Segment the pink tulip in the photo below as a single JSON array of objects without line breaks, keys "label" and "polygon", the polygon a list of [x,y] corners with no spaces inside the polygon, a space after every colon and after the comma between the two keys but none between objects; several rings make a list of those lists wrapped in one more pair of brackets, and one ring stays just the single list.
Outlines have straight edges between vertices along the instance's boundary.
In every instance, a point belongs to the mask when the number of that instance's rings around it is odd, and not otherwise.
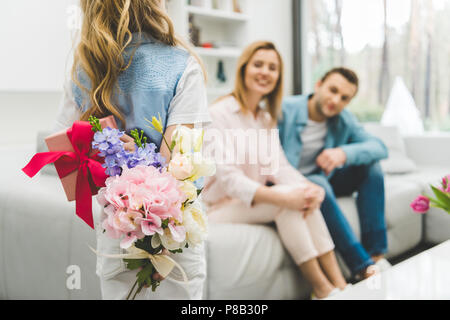
[{"label": "pink tulip", "polygon": [[427,197],[420,195],[410,204],[410,206],[415,212],[420,213],[425,213],[429,210],[430,206],[430,201]]},{"label": "pink tulip", "polygon": [[443,177],[442,182],[443,188],[441,190],[444,192],[450,193],[450,175],[446,175],[448,176]]}]

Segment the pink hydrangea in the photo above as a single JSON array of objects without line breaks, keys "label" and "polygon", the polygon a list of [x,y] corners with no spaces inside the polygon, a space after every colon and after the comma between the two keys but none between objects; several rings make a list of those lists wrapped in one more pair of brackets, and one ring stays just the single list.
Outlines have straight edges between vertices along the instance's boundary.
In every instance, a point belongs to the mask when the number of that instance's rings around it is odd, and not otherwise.
[{"label": "pink hydrangea", "polygon": [[174,228],[174,222],[182,223],[182,216],[181,205],[186,199],[185,193],[181,191],[182,183],[165,170],[161,171],[154,167],[141,165],[130,169],[123,168],[122,175],[108,178],[105,183],[106,187],[100,190],[97,199],[99,204],[103,206],[106,217],[102,224],[108,235],[113,238],[122,238],[121,247],[128,248],[137,240],[156,233],[163,234],[162,221],[168,218],[171,222],[169,227],[175,239],[184,239],[184,229]]}]

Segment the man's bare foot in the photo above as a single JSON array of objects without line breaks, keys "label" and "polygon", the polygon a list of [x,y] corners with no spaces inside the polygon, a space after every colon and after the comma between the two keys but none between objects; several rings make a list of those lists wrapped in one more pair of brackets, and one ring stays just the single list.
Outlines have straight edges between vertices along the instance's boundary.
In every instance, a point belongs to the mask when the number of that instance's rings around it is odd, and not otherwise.
[{"label": "man's bare foot", "polygon": [[373,256],[371,257],[374,262],[376,262],[384,258],[384,255],[375,255],[377,256]]},{"label": "man's bare foot", "polygon": [[375,265],[370,265],[361,273],[361,277],[362,279],[366,279],[378,273],[379,273],[379,267]]}]

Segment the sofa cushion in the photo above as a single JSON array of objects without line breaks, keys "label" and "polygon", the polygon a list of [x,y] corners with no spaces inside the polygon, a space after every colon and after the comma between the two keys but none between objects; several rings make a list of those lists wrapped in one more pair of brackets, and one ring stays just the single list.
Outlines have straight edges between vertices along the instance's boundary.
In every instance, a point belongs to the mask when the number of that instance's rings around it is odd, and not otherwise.
[{"label": "sofa cushion", "polygon": [[[208,241],[208,299],[238,299],[252,297],[256,299],[281,299],[304,298],[308,296],[309,284],[300,275],[297,268],[284,248],[274,227],[269,225],[211,224]],[[388,234],[388,258],[394,257],[414,247],[421,241],[422,233],[422,217],[413,213],[408,205],[422,189],[420,184],[412,181],[402,181],[398,175],[385,177],[386,199],[386,215]],[[340,197],[338,202],[358,238],[360,238],[360,225],[354,197]],[[339,263],[345,276],[349,278],[350,274],[341,257],[337,254]],[[282,286],[277,285],[281,283],[288,282]]]},{"label": "sofa cushion", "polygon": [[364,126],[367,132],[381,139],[388,149],[389,157],[381,161],[380,163],[384,172],[390,174],[400,174],[412,172],[417,169],[416,165],[413,160],[408,157],[406,153],[406,148],[402,137],[398,129],[393,126],[384,126],[374,123],[369,123]]},{"label": "sofa cushion", "polygon": [[308,286],[300,276],[300,272],[283,247],[274,226],[268,225],[224,224],[217,224],[211,223],[207,242],[208,268],[208,299],[253,299],[292,299],[307,296],[310,291]]},{"label": "sofa cushion", "polygon": [[[401,176],[393,175],[387,175],[385,178],[385,212],[388,234],[388,252],[386,256],[389,258],[394,257],[405,251],[410,249],[417,245],[420,241],[422,236],[422,224],[421,217],[412,213],[409,204],[421,190],[420,184],[412,182],[406,182],[402,181]],[[360,238],[360,227],[358,214],[354,198],[350,197],[342,197],[338,199],[339,205],[358,238]],[[391,235],[391,231],[397,228],[402,228],[408,224],[409,228],[402,231],[409,236],[400,242]]]},{"label": "sofa cushion", "polygon": [[[58,177],[40,173],[31,179],[20,170],[31,158],[36,151],[36,145],[19,145],[1,151],[5,156],[0,161],[1,166],[8,168],[3,175],[8,184],[0,183],[0,233],[3,239],[0,249],[0,278],[0,298],[6,299],[97,299],[101,298],[99,280],[95,273],[96,255],[89,250],[88,244],[95,248],[95,231],[90,228],[75,215],[75,202],[67,202],[65,195]],[[66,282],[69,276],[66,269],[72,265],[80,266],[81,276],[81,289],[69,290],[66,286]],[[98,209],[94,201],[94,208]]]}]

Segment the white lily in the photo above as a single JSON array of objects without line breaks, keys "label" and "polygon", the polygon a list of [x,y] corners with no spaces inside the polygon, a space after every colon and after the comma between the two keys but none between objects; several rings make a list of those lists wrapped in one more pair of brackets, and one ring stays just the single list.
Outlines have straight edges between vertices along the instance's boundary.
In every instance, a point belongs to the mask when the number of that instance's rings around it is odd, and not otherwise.
[{"label": "white lily", "polygon": [[172,142],[175,142],[174,152],[178,151],[182,153],[200,152],[202,150],[204,131],[203,129],[189,128],[185,126],[179,125],[174,131],[172,135]]},{"label": "white lily", "polygon": [[205,177],[212,176],[216,173],[216,169],[215,162],[210,159],[204,158],[203,159],[203,155],[199,152],[192,153],[193,165],[194,168],[192,176],[188,179],[191,181],[194,181],[202,177]]},{"label": "white lily", "polygon": [[182,154],[187,153],[192,151],[192,134],[191,129],[185,126],[179,125],[178,125],[176,129],[174,131],[172,135],[172,143],[175,143],[174,152],[179,152]]}]

